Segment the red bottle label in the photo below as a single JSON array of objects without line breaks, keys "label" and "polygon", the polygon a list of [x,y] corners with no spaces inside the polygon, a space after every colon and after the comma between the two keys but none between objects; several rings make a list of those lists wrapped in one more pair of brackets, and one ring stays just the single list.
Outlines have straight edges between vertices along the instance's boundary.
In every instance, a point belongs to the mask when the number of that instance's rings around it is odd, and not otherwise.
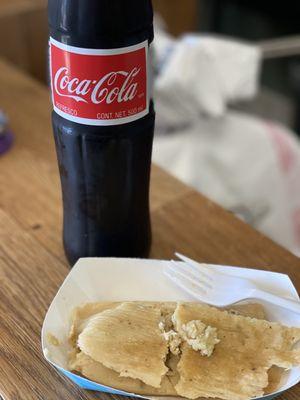
[{"label": "red bottle label", "polygon": [[66,45],[50,38],[50,69],[53,105],[55,112],[67,119],[81,124],[102,126],[122,124],[134,121],[148,114],[149,108],[147,69],[148,62],[148,41],[136,45],[124,48],[104,50],[80,48]]}]

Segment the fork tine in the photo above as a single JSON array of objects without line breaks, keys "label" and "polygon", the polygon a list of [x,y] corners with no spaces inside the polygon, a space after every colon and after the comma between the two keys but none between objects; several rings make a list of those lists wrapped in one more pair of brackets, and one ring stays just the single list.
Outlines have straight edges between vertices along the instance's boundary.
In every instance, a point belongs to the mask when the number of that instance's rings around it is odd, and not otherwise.
[{"label": "fork tine", "polygon": [[201,270],[205,271],[206,275],[210,277],[210,279],[214,276],[214,272],[209,268],[203,264],[201,264],[181,254],[176,252],[175,255],[180,259],[190,266],[192,269],[198,273],[200,269]]},{"label": "fork tine", "polygon": [[201,282],[209,288],[211,289],[212,288],[211,281],[212,281],[210,277],[200,268],[199,267],[197,272],[187,264],[186,263],[178,262],[174,260],[171,260],[171,262],[174,267],[174,269],[180,270],[182,271],[189,276],[194,279]]},{"label": "fork tine", "polygon": [[187,278],[189,278],[192,283],[197,285],[201,285],[202,286],[207,288],[205,289],[212,289],[211,280],[205,276],[202,272],[196,273],[192,271],[190,267],[186,264],[177,262],[171,259],[171,263],[169,267],[171,269],[173,269],[173,271],[177,271],[183,275]]},{"label": "fork tine", "polygon": [[168,271],[174,276],[178,279],[183,281],[183,280],[188,283],[188,286],[192,286],[196,290],[201,290],[203,293],[207,293],[211,288],[212,287],[209,287],[204,283],[200,281],[195,279],[181,270],[175,265],[174,264],[170,264],[167,268],[167,272]]},{"label": "fork tine", "polygon": [[205,299],[206,293],[205,291],[199,288],[197,288],[197,290],[192,289],[192,287],[190,283],[183,278],[178,276],[177,275],[177,274],[172,271],[171,271],[168,266],[164,271],[165,275],[178,287],[186,292],[196,299],[202,301]]}]

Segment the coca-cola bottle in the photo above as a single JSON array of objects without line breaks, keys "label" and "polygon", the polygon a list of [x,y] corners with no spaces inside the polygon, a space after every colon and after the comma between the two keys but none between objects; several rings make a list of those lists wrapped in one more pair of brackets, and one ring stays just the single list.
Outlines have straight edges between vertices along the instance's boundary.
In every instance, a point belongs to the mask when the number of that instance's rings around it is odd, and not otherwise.
[{"label": "coca-cola bottle", "polygon": [[153,39],[153,14],[151,0],[48,0],[48,8],[50,32],[49,50],[52,97],[54,109],[52,116],[54,134],[61,180],[63,200],[63,235],[65,251],[71,265],[79,258],[89,256],[144,257],[148,255],[151,241],[151,230],[149,212],[149,186],[155,114],[150,96],[149,63],[149,46]]}]

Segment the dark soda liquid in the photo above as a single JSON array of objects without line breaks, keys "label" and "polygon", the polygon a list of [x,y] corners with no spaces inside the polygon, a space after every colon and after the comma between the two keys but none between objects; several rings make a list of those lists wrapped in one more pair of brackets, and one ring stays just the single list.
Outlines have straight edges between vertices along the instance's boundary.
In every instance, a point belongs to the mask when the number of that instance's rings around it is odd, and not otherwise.
[{"label": "dark soda liquid", "polygon": [[[52,119],[63,197],[63,239],[66,254],[71,266],[81,257],[109,256],[116,257],[148,257],[151,244],[151,228],[149,210],[149,186],[155,115],[152,101],[149,114],[139,120],[122,125],[106,126],[89,126],[69,121],[53,112]],[[150,43],[153,37],[151,1],[145,0],[49,0],[48,4],[50,35],[59,42],[78,47],[103,49],[130,46],[146,40]]]},{"label": "dark soda liquid", "polygon": [[69,261],[72,265],[79,257],[88,256],[143,257],[148,256],[151,242],[151,234],[149,210],[149,185],[151,161],[151,154],[154,126],[154,114],[152,106],[149,115],[138,121],[129,124],[130,128],[122,126],[102,128],[100,136],[97,128],[86,127],[78,124],[74,131],[74,124],[53,113],[53,122],[55,139],[63,193],[64,223],[63,233],[65,250]]}]

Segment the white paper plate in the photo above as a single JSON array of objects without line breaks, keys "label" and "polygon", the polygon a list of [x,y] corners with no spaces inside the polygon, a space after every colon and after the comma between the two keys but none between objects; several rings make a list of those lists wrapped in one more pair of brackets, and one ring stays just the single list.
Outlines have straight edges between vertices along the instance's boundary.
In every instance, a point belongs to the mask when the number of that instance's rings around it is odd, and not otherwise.
[{"label": "white paper plate", "polygon": [[[56,368],[82,388],[91,390],[137,397],[144,397],[101,385],[72,373],[67,368],[67,356],[68,346],[67,339],[69,328],[70,314],[75,307],[87,302],[106,301],[142,300],[147,301],[189,301],[193,299],[172,285],[163,274],[163,269],[170,261],[130,259],[85,258],[78,261],[65,280],[50,306],[44,321],[42,331],[42,347],[45,358]],[[251,278],[261,289],[265,289],[284,297],[299,300],[298,293],[287,275],[243,268],[226,267],[226,272],[237,276]],[[266,309],[268,318],[272,321],[277,321],[288,326],[300,327],[300,315],[291,312],[263,302]],[[295,368],[287,373],[286,380],[278,392],[263,398],[270,399],[297,384],[300,380],[300,368]],[[60,341],[61,346],[54,346],[46,340],[48,332],[52,334]],[[225,273],[225,267],[214,265],[210,267]],[[155,396],[156,400],[164,397]]]}]

